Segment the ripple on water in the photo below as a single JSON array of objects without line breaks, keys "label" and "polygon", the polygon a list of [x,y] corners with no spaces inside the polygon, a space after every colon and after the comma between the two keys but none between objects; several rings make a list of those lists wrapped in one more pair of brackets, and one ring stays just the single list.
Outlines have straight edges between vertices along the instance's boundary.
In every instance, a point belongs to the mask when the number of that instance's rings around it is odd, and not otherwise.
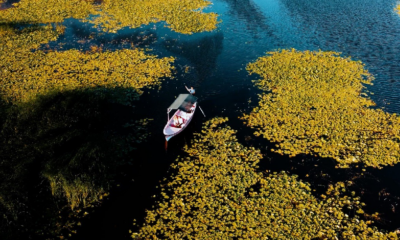
[{"label": "ripple on water", "polygon": [[[387,111],[400,113],[400,94],[398,90],[400,78],[400,18],[393,10],[396,5],[396,0],[383,1],[365,0],[357,0],[353,1],[345,0],[326,1],[312,0],[298,0],[292,1],[286,0],[282,0],[283,5],[287,8],[292,18],[302,26],[302,31],[308,31],[313,30],[315,35],[310,37],[315,37],[319,40],[318,45],[322,50],[330,50],[342,52],[344,56],[350,56],[354,59],[359,60],[366,64],[366,67],[375,77],[374,85],[367,88],[375,94],[371,98],[377,103],[378,107],[385,107]],[[386,105],[389,101],[390,105]]]}]

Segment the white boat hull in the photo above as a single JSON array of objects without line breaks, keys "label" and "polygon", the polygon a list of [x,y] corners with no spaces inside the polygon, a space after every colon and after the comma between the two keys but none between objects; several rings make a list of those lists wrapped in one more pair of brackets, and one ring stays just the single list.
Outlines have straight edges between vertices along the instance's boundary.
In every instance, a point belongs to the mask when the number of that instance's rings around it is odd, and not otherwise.
[{"label": "white boat hull", "polygon": [[[191,113],[187,113],[183,111],[179,110],[177,110],[174,114],[169,120],[165,126],[163,132],[165,136],[165,139],[168,141],[173,137],[177,135],[183,131],[188,125],[193,117],[197,107],[197,102],[193,104],[193,109]],[[180,127],[176,127],[174,124],[174,116],[176,115],[180,117],[184,120]]]}]

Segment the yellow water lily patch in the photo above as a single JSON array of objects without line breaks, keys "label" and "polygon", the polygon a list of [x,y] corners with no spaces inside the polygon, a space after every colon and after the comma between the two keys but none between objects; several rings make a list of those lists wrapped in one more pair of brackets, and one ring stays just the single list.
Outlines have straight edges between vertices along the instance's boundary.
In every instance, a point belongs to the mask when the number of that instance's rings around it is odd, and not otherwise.
[{"label": "yellow water lily patch", "polygon": [[259,75],[260,79],[255,81],[257,87],[265,91],[260,97],[259,105],[249,114],[244,115],[243,118],[247,125],[256,129],[255,135],[261,135],[272,142],[276,142],[276,152],[291,156],[295,156],[302,153],[335,159],[340,167],[346,167],[350,164],[361,162],[368,166],[378,167],[395,164],[400,161],[400,119],[398,115],[385,112],[380,109],[373,109],[369,107],[376,105],[363,92],[364,84],[371,84],[373,78],[361,62],[342,57],[334,52],[282,50],[278,52],[270,52],[266,57],[260,57],[256,62],[248,64],[247,69],[249,73]]},{"label": "yellow water lily patch", "polygon": [[[145,1],[141,0],[106,0],[99,2],[92,0],[83,1],[81,0],[22,0],[14,5],[14,7],[2,11],[0,15],[0,23],[61,23],[67,18],[73,18],[91,22],[105,31],[114,32],[124,27],[136,28],[144,24],[154,23],[162,21],[166,22],[168,27],[177,32],[188,34],[205,31],[210,31],[215,29],[218,22],[216,13],[205,13],[201,11],[211,3],[209,1],[201,0],[149,0]],[[90,20],[86,19],[91,16]]]},{"label": "yellow water lily patch", "polygon": [[159,84],[162,77],[172,77],[172,63],[174,59],[170,57],[160,58],[146,54],[141,49],[127,49],[110,52],[95,48],[88,52],[81,52],[74,49],[62,52],[54,51],[45,52],[41,50],[31,51],[40,45],[56,38],[59,33],[50,26],[27,28],[19,32],[11,28],[3,27],[0,31],[4,43],[0,48],[0,92],[3,99],[9,102],[25,102],[40,94],[44,94],[49,91],[65,91],[69,90],[101,87],[106,88],[113,88],[118,87],[139,89]]},{"label": "yellow water lily patch", "polygon": [[397,12],[400,16],[400,4],[398,4],[395,9],[396,12],[397,10]]},{"label": "yellow water lily patch", "polygon": [[168,27],[177,32],[188,34],[205,31],[210,31],[215,29],[218,22],[216,13],[204,13],[201,11],[211,3],[209,1],[201,0],[171,0],[167,1],[157,0],[150,0],[144,1],[140,0],[126,1],[122,1],[104,0],[98,13],[99,16],[89,21],[101,27],[106,31],[114,32],[124,27],[136,28],[143,24],[155,23],[156,22],[165,21]]},{"label": "yellow water lily patch", "polygon": [[[358,215],[362,213],[362,204],[357,197],[350,197],[343,194],[350,182],[342,182],[330,186],[320,200],[313,196],[309,185],[285,173],[261,173],[256,170],[257,164],[262,157],[259,150],[245,147],[239,144],[235,136],[236,131],[224,125],[227,119],[215,118],[205,123],[201,134],[197,134],[190,147],[186,147],[187,157],[179,157],[173,165],[175,174],[160,185],[161,191],[159,198],[153,209],[148,211],[145,222],[138,232],[132,234],[132,239],[318,239],[397,239],[397,234],[380,232],[376,227],[371,226],[372,221],[366,222],[359,219]],[[354,217],[350,217],[342,210],[345,207],[359,212]]]},{"label": "yellow water lily patch", "polygon": [[31,24],[40,23],[61,23],[67,18],[74,18],[78,19],[87,18],[90,14],[94,14],[96,11],[96,5],[94,5],[95,0],[23,0],[13,4],[14,7],[1,11],[0,18],[0,23],[27,23]]}]

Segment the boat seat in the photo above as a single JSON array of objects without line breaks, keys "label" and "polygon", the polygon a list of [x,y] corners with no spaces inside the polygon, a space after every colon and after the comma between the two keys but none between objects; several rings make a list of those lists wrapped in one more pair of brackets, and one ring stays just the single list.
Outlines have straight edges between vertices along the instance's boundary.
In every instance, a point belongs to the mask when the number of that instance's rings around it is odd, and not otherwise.
[{"label": "boat seat", "polygon": [[182,118],[182,122],[180,126],[176,126],[173,121],[171,122],[170,126],[173,127],[177,128],[181,128],[186,124],[187,120],[184,118]]}]

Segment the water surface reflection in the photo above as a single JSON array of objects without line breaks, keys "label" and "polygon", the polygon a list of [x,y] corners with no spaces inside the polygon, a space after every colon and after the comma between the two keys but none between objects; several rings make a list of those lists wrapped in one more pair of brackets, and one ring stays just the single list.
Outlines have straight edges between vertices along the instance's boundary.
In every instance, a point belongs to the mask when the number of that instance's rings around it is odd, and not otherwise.
[{"label": "water surface reflection", "polygon": [[301,23],[302,31],[307,32],[312,32],[316,39],[318,39],[317,45],[323,50],[329,50],[342,52],[344,56],[350,56],[365,63],[370,72],[374,74],[376,78],[373,86],[368,88],[376,94],[372,98],[379,106],[384,107],[391,112],[400,112],[400,97],[398,91],[394,91],[400,87],[400,18],[393,10],[397,2],[393,0],[382,1],[362,0],[349,1],[345,0],[329,1],[319,1],[313,0],[309,1],[301,0],[294,1],[282,0],[281,1],[289,11],[292,18],[297,22]]},{"label": "water surface reflection", "polygon": [[[274,51],[281,48],[295,48],[301,50],[318,50],[343,52],[343,56],[350,56],[366,63],[366,67],[376,76],[375,85],[367,88],[376,94],[371,97],[381,107],[386,107],[387,111],[400,113],[400,95],[398,89],[400,85],[400,18],[393,10],[397,1],[393,0],[333,0],[214,0],[212,6],[206,10],[218,13],[222,21],[217,31],[210,33],[199,33],[188,36],[172,32],[170,29],[163,27],[164,23],[152,24],[135,29],[122,29],[116,34],[109,34],[98,31],[89,24],[72,19],[65,20],[66,31],[58,40],[42,47],[53,49],[67,49],[76,48],[86,52],[92,46],[101,46],[106,50],[137,47],[153,49],[152,53],[160,57],[175,56],[177,71],[176,80],[167,79],[160,90],[154,90],[142,95],[143,104],[135,109],[135,115],[155,119],[148,145],[134,156],[142,165],[124,171],[126,178],[134,178],[135,182],[125,183],[113,192],[117,194],[92,219],[88,219],[82,232],[76,239],[85,239],[106,236],[130,239],[128,231],[131,227],[132,216],[143,217],[146,209],[151,207],[157,181],[166,176],[169,164],[177,155],[182,153],[180,148],[191,139],[190,134],[182,136],[170,144],[171,149],[167,156],[164,151],[162,129],[166,119],[166,108],[179,93],[184,93],[183,83],[195,86],[203,108],[208,118],[216,116],[230,117],[233,128],[240,130],[242,141],[248,143],[250,138],[255,146],[261,148],[270,159],[268,168],[277,171],[285,170],[297,174],[306,181],[305,173],[316,176],[310,181],[317,185],[325,179],[327,183],[354,178],[354,172],[361,181],[359,189],[367,189],[364,178],[372,177],[366,180],[378,182],[373,191],[364,195],[363,201],[369,201],[370,213],[378,203],[380,209],[390,212],[392,203],[382,199],[376,200],[380,188],[388,188],[394,200],[400,194],[394,190],[400,183],[396,173],[400,166],[387,167],[380,171],[368,169],[366,174],[361,177],[360,168],[346,171],[339,178],[331,173],[336,171],[332,163],[315,163],[321,161],[308,156],[300,156],[295,164],[292,159],[271,154],[267,149],[268,144],[259,139],[252,137],[252,132],[245,128],[238,119],[244,111],[248,111],[256,104],[258,91],[251,81],[257,76],[249,76],[245,70],[246,64],[255,60],[267,51]],[[198,115],[188,132],[200,131],[201,125],[207,119]],[[385,215],[393,219],[393,224],[389,227],[395,229],[398,212]],[[125,110],[116,110],[115,119],[122,112],[129,113]],[[0,7],[9,6],[13,1],[8,1]]]}]

